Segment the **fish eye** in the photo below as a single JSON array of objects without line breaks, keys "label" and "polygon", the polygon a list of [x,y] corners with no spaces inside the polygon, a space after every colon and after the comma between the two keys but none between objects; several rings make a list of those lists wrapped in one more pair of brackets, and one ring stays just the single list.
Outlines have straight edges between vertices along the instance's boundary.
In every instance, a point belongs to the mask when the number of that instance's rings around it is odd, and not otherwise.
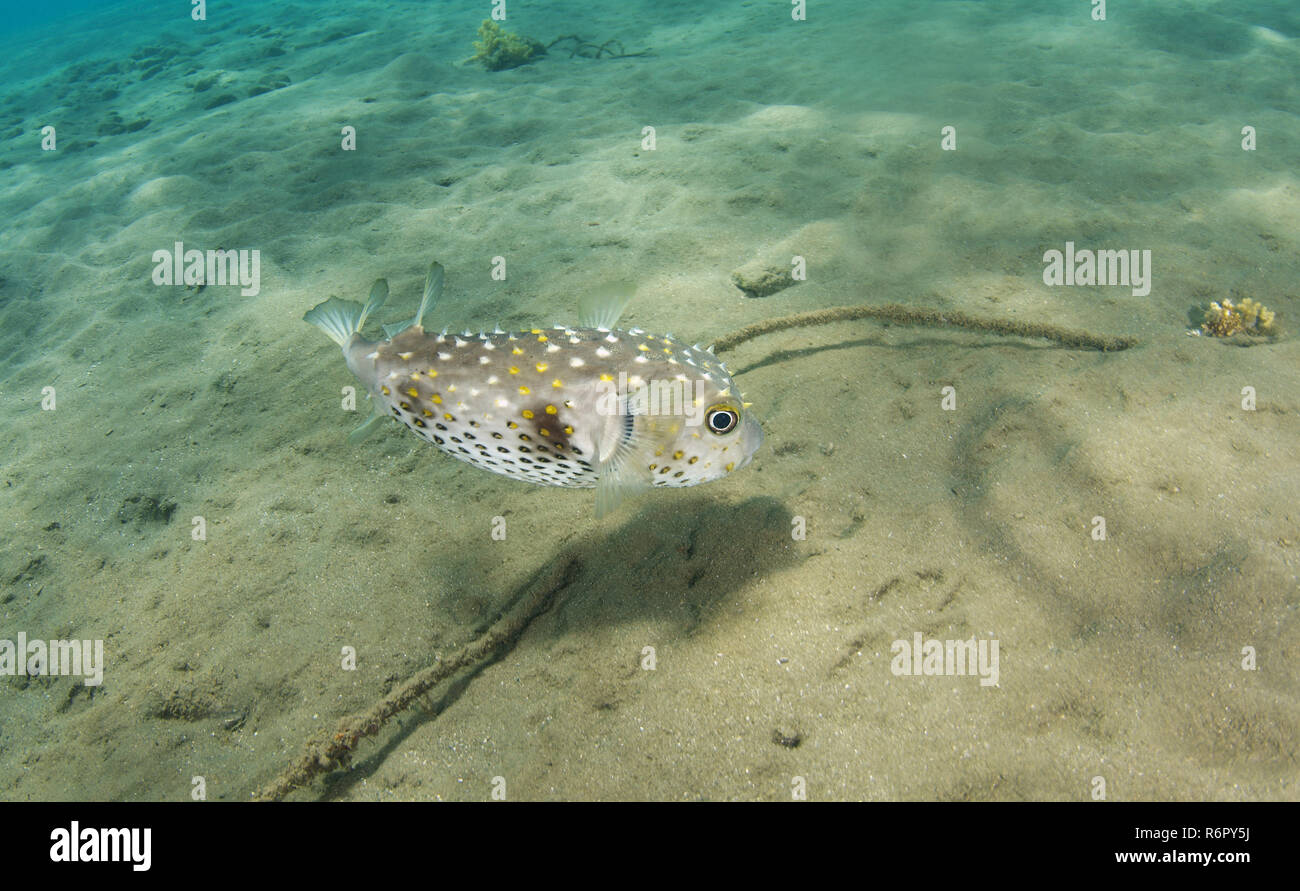
[{"label": "fish eye", "polygon": [[709,430],[714,434],[721,435],[728,433],[735,428],[739,420],[739,414],[734,408],[728,405],[715,405],[708,409],[705,416],[705,420]]}]

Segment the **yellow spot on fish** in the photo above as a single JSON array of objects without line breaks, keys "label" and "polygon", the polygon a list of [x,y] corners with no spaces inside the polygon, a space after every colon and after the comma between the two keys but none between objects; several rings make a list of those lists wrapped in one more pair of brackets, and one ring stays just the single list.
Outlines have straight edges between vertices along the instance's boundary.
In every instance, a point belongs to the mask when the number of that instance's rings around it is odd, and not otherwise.
[{"label": "yellow spot on fish", "polygon": [[529,409],[524,409],[521,413],[522,417],[526,419],[532,419],[534,416],[534,412]]},{"label": "yellow spot on fish", "polygon": [[413,356],[413,352],[399,352],[399,357],[405,361],[409,361]]},{"label": "yellow spot on fish", "polygon": [[680,450],[676,450],[673,455],[674,459],[680,460],[684,456],[684,452]]},{"label": "yellow spot on fish", "polygon": [[410,411],[411,407],[407,402],[403,401],[399,403],[400,408],[406,411]]},{"label": "yellow spot on fish", "polygon": [[548,429],[544,428],[540,428],[539,431],[540,435],[547,437],[549,437],[550,433]]},{"label": "yellow spot on fish", "polygon": [[436,377],[438,374],[437,370],[433,369],[427,369],[426,374],[430,377]]},{"label": "yellow spot on fish", "polygon": [[653,463],[648,466],[649,470],[653,471],[658,467],[657,463]]},{"label": "yellow spot on fish", "polygon": [[546,413],[553,415],[557,414],[558,410],[556,406],[548,404],[546,407]]},{"label": "yellow spot on fish", "polygon": [[565,425],[564,430],[565,434],[570,435],[574,434],[574,428],[570,425]]},{"label": "yellow spot on fish", "polygon": [[544,362],[538,362],[536,365],[537,373],[543,373],[548,369],[548,364]]},{"label": "yellow spot on fish", "polygon": [[611,382],[614,380],[613,376],[607,373],[600,374],[600,381],[605,382]]},{"label": "yellow spot on fish", "polygon": [[562,388],[562,383],[560,379],[556,378],[557,379],[553,379],[552,384],[551,384],[553,388]]},{"label": "yellow spot on fish", "polygon": [[730,462],[725,465],[725,470],[728,472],[732,472],[735,466],[734,462]]},{"label": "yellow spot on fish", "polygon": [[637,348],[641,351],[647,351],[650,349],[644,344],[639,344]]},{"label": "yellow spot on fish", "polygon": [[443,418],[449,421],[453,421],[455,420],[454,416],[449,413],[444,413]]},{"label": "yellow spot on fish", "polygon": [[521,355],[525,352],[517,346],[512,349],[512,354],[517,355]]},{"label": "yellow spot on fish", "polygon": [[535,329],[530,329],[530,333],[535,334],[533,335],[538,335],[542,334],[542,333],[541,329],[533,328]]},{"label": "yellow spot on fish", "polygon": [[524,395],[528,395],[530,393],[530,389],[526,386],[519,386],[519,392]]},{"label": "yellow spot on fish", "polygon": [[426,417],[432,417],[433,413],[427,409],[422,409],[422,414]]},{"label": "yellow spot on fish", "polygon": [[548,339],[546,335],[540,334],[537,339],[541,343],[547,342]]},{"label": "yellow spot on fish", "polygon": [[442,398],[440,394],[435,393],[430,397],[432,402],[435,404],[442,404]]},{"label": "yellow spot on fish", "polygon": [[419,398],[419,392],[417,388],[413,387],[407,389],[407,393],[413,398]]},{"label": "yellow spot on fish", "polygon": [[693,464],[697,463],[699,459],[698,456],[693,456],[688,459],[688,464]]},{"label": "yellow spot on fish", "polygon": [[384,396],[391,395],[391,392],[387,386],[381,386],[381,391]]},{"label": "yellow spot on fish", "polygon": [[514,374],[520,374],[520,369],[516,366],[511,366],[509,369],[509,373],[513,375]]},{"label": "yellow spot on fish", "polygon": [[513,421],[508,421],[507,424],[508,428],[513,429],[518,429],[518,424]]}]

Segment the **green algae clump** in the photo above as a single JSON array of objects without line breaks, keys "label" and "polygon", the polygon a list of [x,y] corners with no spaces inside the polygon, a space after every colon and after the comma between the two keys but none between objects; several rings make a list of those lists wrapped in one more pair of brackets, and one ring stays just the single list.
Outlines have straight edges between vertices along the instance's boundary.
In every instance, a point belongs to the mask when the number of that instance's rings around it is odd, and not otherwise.
[{"label": "green algae clump", "polygon": [[474,46],[477,52],[472,59],[482,63],[489,71],[497,71],[515,68],[533,61],[538,57],[546,54],[546,47],[538,41],[509,32],[490,20],[483,20],[478,32],[479,40],[475,41]]}]

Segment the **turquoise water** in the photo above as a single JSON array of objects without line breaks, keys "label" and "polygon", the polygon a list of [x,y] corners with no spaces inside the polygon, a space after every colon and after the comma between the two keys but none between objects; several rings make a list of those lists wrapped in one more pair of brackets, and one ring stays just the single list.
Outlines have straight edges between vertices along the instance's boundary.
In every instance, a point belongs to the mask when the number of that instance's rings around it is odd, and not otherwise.
[{"label": "turquoise water", "polygon": [[[0,456],[0,639],[102,642],[102,682],[10,664],[0,688],[0,799],[167,799],[188,797],[198,776],[210,798],[245,799],[262,791],[319,736],[328,740],[411,680],[431,682],[422,703],[359,744],[351,763],[288,794],[341,799],[488,799],[500,786],[517,799],[788,799],[799,776],[812,799],[1088,799],[1102,776],[1110,799],[1294,799],[1297,744],[1298,413],[1300,9],[1285,2],[1111,2],[1102,22],[1085,2],[814,2],[797,22],[788,4],[747,2],[514,3],[503,27],[551,49],[519,67],[490,71],[472,57],[488,5],[404,3],[212,4],[204,22],[166,3],[6,5],[0,57]],[[859,321],[783,330],[741,343],[725,356],[766,436],[752,464],[716,483],[641,497],[597,521],[590,492],[531,486],[448,459],[395,424],[355,445],[346,439],[368,411],[335,347],[301,317],[329,296],[361,301],[381,276],[393,291],[381,322],[411,318],[431,260],[448,270],[437,327],[520,330],[576,323],[579,298],[616,280],[636,288],[624,323],[706,345],[751,323],[842,305],[884,305],[1063,328],[1138,342],[1116,353],[956,328]],[[1276,319],[1222,339],[1202,330],[1211,304],[1252,299]],[[184,251],[242,251],[226,282],[173,276]],[[983,671],[910,659],[920,642],[971,641]],[[1069,283],[1044,278],[1053,251],[1071,257]],[[1112,279],[1072,259],[1107,253]],[[430,677],[457,653],[470,653],[454,677]]]}]

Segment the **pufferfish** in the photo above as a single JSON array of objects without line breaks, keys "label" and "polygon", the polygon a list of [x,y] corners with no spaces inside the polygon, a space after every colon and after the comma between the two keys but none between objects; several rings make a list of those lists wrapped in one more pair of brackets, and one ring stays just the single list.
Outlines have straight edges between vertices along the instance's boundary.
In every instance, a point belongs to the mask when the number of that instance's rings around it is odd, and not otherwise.
[{"label": "pufferfish", "polygon": [[444,268],[436,262],[430,266],[418,314],[406,324],[384,327],[389,339],[375,343],[360,336],[364,322],[382,306],[389,291],[385,280],[376,280],[366,305],[333,297],[305,313],[304,320],[320,328],[341,347],[347,365],[375,401],[376,413],[354,436],[382,417],[392,417],[451,456],[492,472],[542,485],[596,488],[596,515],[608,514],[629,493],[649,487],[686,487],[719,479],[749,464],[763,439],[762,430],[724,365],[710,351],[636,328],[615,327],[631,295],[610,290],[581,301],[578,325],[513,332],[431,333],[421,323],[442,295]]}]

